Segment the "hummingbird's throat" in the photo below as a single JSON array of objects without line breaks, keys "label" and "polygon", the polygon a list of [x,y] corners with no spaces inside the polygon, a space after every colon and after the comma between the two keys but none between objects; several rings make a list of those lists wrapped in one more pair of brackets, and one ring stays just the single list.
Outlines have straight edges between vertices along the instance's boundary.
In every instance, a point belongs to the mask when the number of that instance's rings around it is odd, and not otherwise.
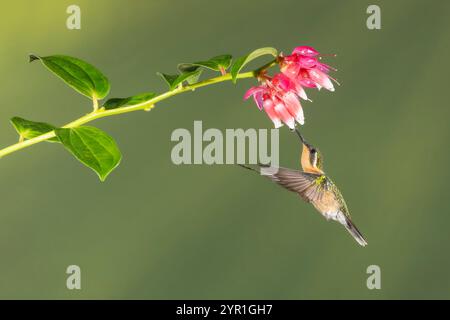
[{"label": "hummingbird's throat", "polygon": [[316,167],[311,166],[309,167],[303,167],[303,171],[307,173],[320,174],[320,175],[324,174],[324,172],[318,168]]},{"label": "hummingbird's throat", "polygon": [[316,174],[324,174],[324,172],[315,165],[316,164],[311,163],[311,154],[309,149],[304,143],[303,146],[301,157],[301,165],[304,172]]}]

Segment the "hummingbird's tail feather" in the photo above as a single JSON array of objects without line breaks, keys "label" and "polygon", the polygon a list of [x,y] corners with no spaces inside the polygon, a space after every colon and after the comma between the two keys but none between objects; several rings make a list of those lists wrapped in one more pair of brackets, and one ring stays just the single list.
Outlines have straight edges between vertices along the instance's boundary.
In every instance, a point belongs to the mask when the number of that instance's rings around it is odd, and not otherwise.
[{"label": "hummingbird's tail feather", "polygon": [[342,223],[344,226],[348,231],[360,245],[364,247],[365,246],[368,244],[364,237],[361,233],[353,223],[347,216],[345,219],[345,222]]},{"label": "hummingbird's tail feather", "polygon": [[256,165],[251,165],[237,164],[240,166],[246,169],[253,171],[262,175],[266,175],[266,174],[271,172],[275,172],[279,169],[275,167],[271,167],[270,165],[260,164],[260,163]]},{"label": "hummingbird's tail feather", "polygon": [[253,167],[242,164],[237,164],[240,166],[244,168],[255,172],[260,173],[259,167]]}]

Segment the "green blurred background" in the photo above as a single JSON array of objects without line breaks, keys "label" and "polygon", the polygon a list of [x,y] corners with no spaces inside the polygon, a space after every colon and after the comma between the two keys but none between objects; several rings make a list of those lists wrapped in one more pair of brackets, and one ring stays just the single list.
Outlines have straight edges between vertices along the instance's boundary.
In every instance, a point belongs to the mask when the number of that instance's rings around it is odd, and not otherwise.
[{"label": "green blurred background", "polygon": [[[1,116],[0,143],[5,147],[18,139],[8,120],[14,116],[61,125],[91,110],[90,103],[36,63],[28,65],[27,54],[67,54],[87,60],[104,72],[112,83],[111,98],[149,91],[161,92],[166,88],[155,72],[175,72],[176,64],[228,53],[239,56],[259,47],[273,46],[286,53],[297,45],[312,45],[322,52],[339,54],[325,61],[339,69],[335,75],[342,84],[335,92],[310,93],[315,103],[305,103],[306,123],[302,132],[324,152],[326,170],[342,189],[356,223],[368,239],[369,246],[361,249],[337,223],[329,223],[294,195],[259,177],[232,165],[174,166],[170,159],[172,131],[177,128],[192,129],[194,120],[202,120],[204,128],[271,128],[271,121],[250,102],[242,102],[243,92],[256,81],[244,80],[235,85],[226,83],[176,97],[160,104],[150,113],[139,112],[97,121],[96,125],[115,137],[124,155],[121,165],[103,184],[58,144],[40,144],[1,159],[0,266],[0,298],[199,299],[313,299],[450,298],[450,205],[448,200],[449,124],[448,97],[443,98],[449,81],[449,1],[298,1],[128,1],[120,0],[34,1],[18,0],[3,4],[0,24]],[[296,168],[300,148],[296,137],[285,128],[280,130],[281,165]],[[82,267],[82,290],[67,290],[65,269],[73,263]],[[374,32],[366,28],[366,7],[371,4],[381,5],[382,29]],[[66,29],[66,7],[72,3],[81,6],[82,30]],[[382,267],[382,290],[368,290],[366,268],[373,264]]]}]

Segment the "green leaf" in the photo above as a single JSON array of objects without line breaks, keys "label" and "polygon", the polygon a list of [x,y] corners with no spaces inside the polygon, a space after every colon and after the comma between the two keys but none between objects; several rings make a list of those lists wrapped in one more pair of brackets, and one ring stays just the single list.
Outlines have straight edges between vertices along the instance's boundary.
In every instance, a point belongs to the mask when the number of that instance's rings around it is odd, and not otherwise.
[{"label": "green leaf", "polygon": [[202,73],[202,71],[201,69],[197,70],[196,69],[191,71],[187,71],[183,73],[182,72],[182,76],[184,74],[188,74],[187,78],[185,80],[187,83],[191,85],[197,83]]},{"label": "green leaf", "polygon": [[240,58],[236,59],[231,67],[231,71],[230,72],[234,83],[236,82],[237,76],[241,69],[247,64],[251,61],[261,56],[266,55],[271,55],[275,57],[278,55],[276,48],[266,47],[255,50],[249,54]]},{"label": "green leaf", "polygon": [[30,55],[30,62],[37,60],[40,60],[43,64],[47,68],[63,80],[68,85],[80,93],[92,99],[103,99],[109,92],[110,88],[110,84],[108,80],[100,71],[90,64],[79,59],[73,57],[61,55],[56,55],[44,57],[40,57],[35,55]]},{"label": "green leaf", "polygon": [[161,73],[156,73],[163,78],[168,85],[170,90],[173,90],[179,85],[186,81],[190,84],[195,83],[198,79],[202,71],[201,69],[194,69],[193,71],[185,72],[181,74],[177,75],[169,75]]},{"label": "green leaf", "polygon": [[104,181],[111,171],[119,165],[122,156],[120,151],[113,138],[98,128],[87,126],[80,126],[82,127],[70,128],[60,128],[55,130],[56,135],[64,146],[69,151],[81,162],[95,171],[98,175],[101,181]]},{"label": "green leaf", "polygon": [[159,76],[168,84],[170,89],[172,89],[172,87],[176,87],[177,86],[173,86],[173,82],[174,84],[177,80],[179,76],[180,75],[169,75],[162,73],[158,72],[157,75]]},{"label": "green leaf", "polygon": [[[13,117],[10,121],[20,136],[25,139],[31,139],[54,130],[56,127],[50,124],[42,122],[36,122],[28,120],[18,117]],[[55,142],[59,142],[58,138],[52,138],[46,141]]]},{"label": "green leaf", "polygon": [[200,67],[202,67],[217,71],[227,70],[231,64],[232,56],[227,54],[226,55],[222,55],[216,56],[206,61],[202,61],[191,63],[182,63],[178,65],[178,69],[182,72],[187,72],[195,70]]},{"label": "green leaf", "polygon": [[154,93],[143,93],[141,94],[140,94],[125,98],[116,98],[108,99],[103,105],[103,106],[106,110],[113,109],[126,106],[130,106],[142,103],[146,101],[150,100],[156,96],[156,94]]}]

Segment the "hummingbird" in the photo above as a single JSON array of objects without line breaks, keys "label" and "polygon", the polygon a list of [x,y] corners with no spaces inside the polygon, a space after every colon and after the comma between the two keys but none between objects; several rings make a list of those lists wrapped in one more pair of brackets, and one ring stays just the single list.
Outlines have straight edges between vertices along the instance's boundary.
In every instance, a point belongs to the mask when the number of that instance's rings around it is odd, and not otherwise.
[{"label": "hummingbird", "polygon": [[295,130],[302,143],[301,163],[302,171],[285,168],[279,168],[258,164],[256,169],[252,166],[240,165],[245,168],[259,173],[269,178],[276,183],[288,190],[296,193],[307,202],[312,204],[327,220],[333,220],[338,222],[343,225],[346,229],[361,246],[366,246],[367,242],[361,233],[353,223],[346,203],[340,191],[330,178],[325,174],[323,166],[323,158],[319,150],[307,142],[305,140],[299,131]]}]

